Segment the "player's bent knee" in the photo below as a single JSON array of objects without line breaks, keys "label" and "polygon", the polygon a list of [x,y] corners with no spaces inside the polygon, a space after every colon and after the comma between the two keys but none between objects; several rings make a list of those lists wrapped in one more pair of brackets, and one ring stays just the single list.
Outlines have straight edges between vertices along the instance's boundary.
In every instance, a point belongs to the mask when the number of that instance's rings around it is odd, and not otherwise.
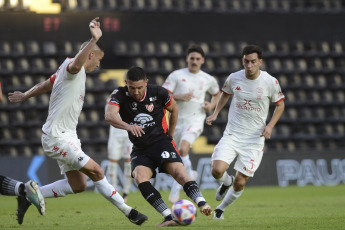
[{"label": "player's bent knee", "polygon": [[216,179],[218,179],[222,177],[225,171],[217,169],[218,168],[212,168],[212,176]]},{"label": "player's bent knee", "polygon": [[74,193],[80,193],[85,191],[87,187],[87,183],[81,182],[81,183],[71,186]]}]

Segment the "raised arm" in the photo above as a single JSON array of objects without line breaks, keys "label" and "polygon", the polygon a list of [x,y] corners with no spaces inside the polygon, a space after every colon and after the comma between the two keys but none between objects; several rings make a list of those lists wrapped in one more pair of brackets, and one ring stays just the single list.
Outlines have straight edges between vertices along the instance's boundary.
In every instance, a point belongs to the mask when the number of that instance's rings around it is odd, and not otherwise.
[{"label": "raised arm", "polygon": [[227,93],[222,92],[213,114],[206,118],[206,122],[208,125],[212,125],[212,122],[217,119],[217,117],[219,113],[223,108],[231,96],[230,94],[225,94]]},{"label": "raised arm", "polygon": [[43,94],[52,90],[53,86],[53,83],[51,83],[50,79],[45,80],[47,81],[41,82],[37,84],[27,91],[25,92],[16,91],[12,93],[8,93],[8,98],[11,103],[20,103],[28,99],[28,98]]}]

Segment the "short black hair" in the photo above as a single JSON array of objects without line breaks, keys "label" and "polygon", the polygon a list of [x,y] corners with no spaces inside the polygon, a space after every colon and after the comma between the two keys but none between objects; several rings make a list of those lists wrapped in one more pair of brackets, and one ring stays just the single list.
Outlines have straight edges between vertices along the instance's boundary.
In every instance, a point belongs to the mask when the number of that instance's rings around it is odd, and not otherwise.
[{"label": "short black hair", "polygon": [[259,59],[262,59],[262,55],[263,49],[256,45],[249,45],[245,46],[242,50],[242,58],[244,55],[248,55],[253,53],[257,53]]},{"label": "short black hair", "polygon": [[201,47],[201,46],[194,44],[193,44],[189,46],[187,50],[187,57],[190,53],[195,52],[200,53],[202,57],[205,57],[205,54],[202,48]]},{"label": "short black hair", "polygon": [[135,66],[131,67],[127,72],[126,76],[126,80],[136,81],[145,80],[147,79],[145,71],[142,68]]}]

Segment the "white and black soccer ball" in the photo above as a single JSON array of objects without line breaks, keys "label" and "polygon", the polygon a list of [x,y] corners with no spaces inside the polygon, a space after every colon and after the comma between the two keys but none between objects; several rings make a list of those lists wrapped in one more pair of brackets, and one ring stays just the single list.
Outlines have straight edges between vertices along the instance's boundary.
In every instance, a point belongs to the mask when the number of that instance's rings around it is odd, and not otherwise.
[{"label": "white and black soccer ball", "polygon": [[172,207],[172,216],[174,220],[178,222],[182,225],[188,225],[192,224],[195,220],[196,218],[197,210],[195,206],[191,201],[182,199],[176,202]]}]

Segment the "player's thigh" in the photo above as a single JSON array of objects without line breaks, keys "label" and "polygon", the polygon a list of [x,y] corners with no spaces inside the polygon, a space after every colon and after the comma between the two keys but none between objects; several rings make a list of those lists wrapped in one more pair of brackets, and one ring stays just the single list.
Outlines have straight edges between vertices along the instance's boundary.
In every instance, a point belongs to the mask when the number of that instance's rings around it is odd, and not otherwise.
[{"label": "player's thigh", "polygon": [[181,135],[180,143],[181,142],[185,141],[188,142],[192,147],[192,145],[195,141],[201,134],[203,130],[203,123],[197,122],[192,122],[187,126],[186,126]]},{"label": "player's thigh", "polygon": [[235,169],[236,170],[247,176],[252,177],[253,177],[255,172],[258,168],[261,162],[263,156],[263,152],[264,144],[241,143],[241,146],[237,149],[238,153],[238,157],[234,167]]},{"label": "player's thigh", "polygon": [[83,152],[81,148],[81,144],[79,139],[75,137],[51,137],[47,135],[43,134],[42,137],[42,146],[44,151],[47,156],[58,161],[59,166],[62,174],[63,174],[69,171],[76,170],[80,170],[89,161],[90,157]]},{"label": "player's thigh", "polygon": [[212,162],[219,161],[225,162],[226,164],[230,165],[232,161],[236,158],[237,154],[236,151],[236,147],[235,143],[232,139],[231,135],[224,135],[217,144],[214,149],[214,151],[212,155]]}]

